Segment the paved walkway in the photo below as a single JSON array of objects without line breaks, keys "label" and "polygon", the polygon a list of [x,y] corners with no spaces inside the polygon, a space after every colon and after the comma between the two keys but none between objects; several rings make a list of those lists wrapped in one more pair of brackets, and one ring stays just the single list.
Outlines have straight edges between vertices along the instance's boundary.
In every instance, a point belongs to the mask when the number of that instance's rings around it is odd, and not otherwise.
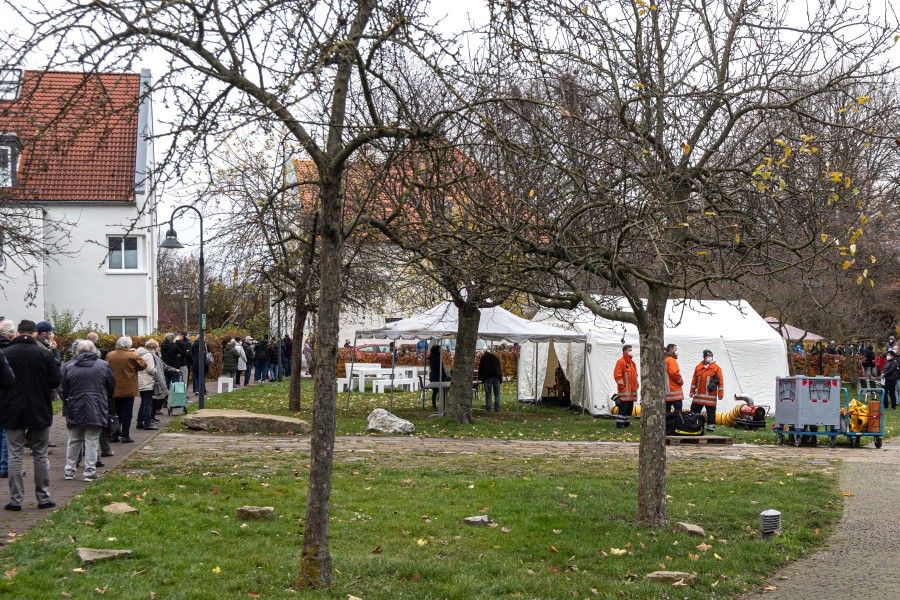
[{"label": "paved walkway", "polygon": [[[732,460],[754,457],[766,460],[793,459],[842,461],[840,488],[853,495],[846,496],[844,515],[824,548],[808,557],[792,563],[766,584],[775,590],[751,592],[742,598],[770,598],[811,599],[854,596],[863,591],[868,598],[900,598],[900,573],[895,564],[900,552],[900,484],[900,445],[885,444],[884,448],[795,448],[791,446],[667,446],[667,454],[671,460],[689,460],[691,456],[710,455]],[[585,459],[608,456],[637,455],[637,443],[414,438],[406,437],[338,437],[335,446],[336,453],[467,454],[505,453],[535,456],[565,456]],[[108,470],[142,446],[148,451],[161,452],[188,447],[198,450],[289,450],[304,452],[309,451],[309,437],[244,436],[173,434],[134,430],[135,445],[113,444],[116,456],[103,460]],[[79,479],[67,482],[63,478],[66,432],[63,420],[59,417],[51,430],[51,440],[58,444],[51,455],[51,494],[60,506],[89,486]],[[38,510],[33,497],[27,498],[21,513],[0,512],[0,544],[21,535],[48,512]],[[26,470],[32,470],[26,459]],[[163,425],[170,419],[164,416]]]}]

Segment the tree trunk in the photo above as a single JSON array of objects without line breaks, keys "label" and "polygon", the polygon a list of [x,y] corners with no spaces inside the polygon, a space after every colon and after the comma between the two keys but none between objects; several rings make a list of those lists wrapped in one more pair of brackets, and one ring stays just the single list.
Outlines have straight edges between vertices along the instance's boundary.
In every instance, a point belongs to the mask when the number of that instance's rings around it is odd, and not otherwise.
[{"label": "tree trunk", "polygon": [[291,377],[289,387],[289,409],[295,411],[301,411],[301,398],[303,343],[304,329],[307,316],[306,305],[306,293],[298,291],[295,301],[294,324],[292,335],[293,339],[291,362]]},{"label": "tree trunk", "polygon": [[311,454],[300,572],[294,586],[299,588],[324,587],[330,584],[332,577],[332,564],[328,543],[330,497],[332,484],[332,465],[334,446],[336,397],[336,379],[339,327],[343,241],[341,215],[340,176],[333,173],[321,177],[320,191],[322,202],[322,231],[320,293],[318,308],[318,321],[311,438]]},{"label": "tree trunk", "polygon": [[458,325],[457,340],[451,386],[449,391],[448,406],[449,415],[459,423],[472,423],[472,387],[476,346],[480,319],[480,310],[475,306],[468,304],[458,309]]},{"label": "tree trunk", "polygon": [[668,293],[667,288],[651,286],[649,291],[646,317],[639,332],[641,369],[640,385],[641,411],[641,426],[639,451],[638,524],[656,527],[667,526],[666,493],[665,406],[665,386],[666,382],[664,348],[664,334],[665,312]]}]

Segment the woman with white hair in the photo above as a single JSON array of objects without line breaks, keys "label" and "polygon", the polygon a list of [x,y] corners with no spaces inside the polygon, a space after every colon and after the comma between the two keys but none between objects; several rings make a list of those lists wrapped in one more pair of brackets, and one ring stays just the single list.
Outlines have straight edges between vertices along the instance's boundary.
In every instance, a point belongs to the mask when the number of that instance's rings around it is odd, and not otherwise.
[{"label": "woman with white hair", "polygon": [[122,336],[116,342],[116,348],[107,355],[107,360],[114,376],[116,384],[113,396],[115,414],[119,415],[120,433],[112,432],[112,442],[133,443],[134,440],[130,437],[130,430],[135,398],[139,393],[137,372],[147,369],[147,363],[135,353],[132,347],[132,339],[127,336]]},{"label": "woman with white hair", "polygon": [[73,480],[83,446],[85,457],[83,480],[90,481],[97,479],[96,470],[100,436],[108,421],[108,401],[115,391],[116,383],[110,366],[100,359],[96,346],[90,341],[82,340],[75,348],[75,357],[64,365],[62,371],[62,393],[68,436],[65,471],[65,479]]}]

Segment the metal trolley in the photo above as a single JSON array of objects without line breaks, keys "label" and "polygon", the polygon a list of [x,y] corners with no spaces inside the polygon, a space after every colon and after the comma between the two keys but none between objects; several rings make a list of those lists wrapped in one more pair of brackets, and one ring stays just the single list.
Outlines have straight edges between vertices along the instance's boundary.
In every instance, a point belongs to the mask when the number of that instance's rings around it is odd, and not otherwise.
[{"label": "metal trolley", "polygon": [[827,436],[829,446],[834,447],[837,442],[837,436],[844,433],[841,423],[841,393],[847,396],[847,402],[849,406],[849,392],[844,388],[840,388],[840,379],[836,377],[818,377],[795,376],[776,378],[776,410],[773,430],[778,444],[783,444],[785,434],[789,443],[799,447],[805,444],[814,445],[819,436]]},{"label": "metal trolley", "polygon": [[[868,402],[864,399],[868,397],[870,393],[873,396],[880,396],[880,412],[879,417],[880,421],[878,431],[874,432],[863,431],[859,432],[850,431],[850,401],[849,394],[847,394],[845,415],[841,416],[844,424],[844,433],[847,437],[849,446],[859,446],[862,437],[874,437],[874,442],[875,448],[880,449],[882,445],[884,433],[884,426],[885,398],[884,390],[880,388],[863,388],[859,390],[858,401],[868,406]],[[872,396],[871,400],[878,399]],[[871,415],[867,418],[872,419]]]}]

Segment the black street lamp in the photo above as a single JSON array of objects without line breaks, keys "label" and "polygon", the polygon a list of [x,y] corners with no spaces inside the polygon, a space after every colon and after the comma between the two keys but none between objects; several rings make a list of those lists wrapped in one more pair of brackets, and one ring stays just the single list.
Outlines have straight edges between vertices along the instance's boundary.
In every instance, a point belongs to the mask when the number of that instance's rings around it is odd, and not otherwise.
[{"label": "black street lamp", "polygon": [[170,226],[165,236],[165,240],[160,244],[160,248],[179,249],[184,247],[178,240],[173,224],[174,219],[179,211],[192,210],[197,213],[200,223],[200,244],[199,267],[199,311],[200,315],[199,326],[198,350],[201,354],[198,358],[198,374],[199,409],[203,409],[205,405],[206,388],[205,383],[205,366],[206,347],[204,337],[205,322],[204,287],[204,249],[203,226],[203,217],[198,209],[189,205],[183,205],[175,208],[170,219]]}]

